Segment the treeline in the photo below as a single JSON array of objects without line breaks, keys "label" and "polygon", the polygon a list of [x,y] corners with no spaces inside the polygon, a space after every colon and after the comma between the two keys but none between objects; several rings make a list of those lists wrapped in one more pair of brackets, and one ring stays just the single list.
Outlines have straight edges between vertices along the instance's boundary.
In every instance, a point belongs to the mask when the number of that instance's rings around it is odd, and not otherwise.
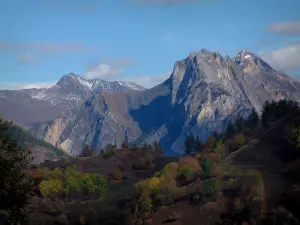
[{"label": "treeline", "polygon": [[[141,150],[145,152],[147,151],[150,152],[158,154],[164,154],[164,150],[163,149],[160,145],[158,141],[153,142],[155,143],[149,144],[145,143],[141,145],[129,145],[128,141],[124,140],[122,143],[120,148],[116,147],[118,146],[114,144],[108,144],[104,149],[100,151],[100,154],[104,156],[105,157],[109,157],[114,154],[114,151],[117,150]],[[90,157],[98,154],[98,153],[95,148],[88,144],[86,144],[83,149],[79,156],[80,157]]]},{"label": "treeline", "polygon": [[77,170],[75,166],[64,168],[57,168],[53,170],[49,170],[48,168],[41,168],[32,173],[31,176],[35,181],[39,191],[43,197],[53,199],[62,199],[68,201],[76,200],[79,201],[87,199],[93,199],[98,198],[104,195],[108,186],[108,182],[106,178],[102,175],[97,173],[82,173],[81,171]]},{"label": "treeline", "polygon": [[[219,140],[223,142],[230,141],[226,143],[230,145],[231,150],[235,150],[239,147],[244,144],[246,140],[246,136],[256,135],[259,129],[262,130],[269,128],[270,124],[274,122],[284,116],[299,109],[299,103],[294,101],[288,100],[281,100],[277,102],[273,101],[267,101],[264,103],[262,111],[260,116],[253,107],[248,117],[248,118],[239,117],[234,121],[229,121],[223,133],[214,132],[212,136],[208,140],[212,139],[211,138]],[[196,153],[196,152],[200,152],[207,148],[206,144],[197,137],[193,135],[188,135],[185,140],[184,145],[185,149],[184,150],[185,155],[192,155]]]},{"label": "treeline", "polygon": [[57,156],[62,156],[66,154],[60,149],[42,140],[35,137],[26,130],[12,123],[7,131],[8,135],[19,144],[19,146],[25,149],[26,150],[30,150],[28,146],[28,144],[35,145],[39,145],[49,149],[56,153]]}]

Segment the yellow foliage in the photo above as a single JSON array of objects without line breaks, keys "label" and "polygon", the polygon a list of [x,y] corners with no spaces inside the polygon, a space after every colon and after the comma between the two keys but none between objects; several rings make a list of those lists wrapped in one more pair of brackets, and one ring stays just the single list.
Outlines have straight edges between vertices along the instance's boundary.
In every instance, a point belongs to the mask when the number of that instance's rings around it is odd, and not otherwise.
[{"label": "yellow foliage", "polygon": [[160,185],[160,178],[156,177],[154,177],[150,178],[147,182],[147,187],[152,191],[158,190]]},{"label": "yellow foliage", "polygon": [[174,162],[170,163],[166,165],[168,172],[168,173],[172,178],[176,178],[178,173],[178,169],[179,167],[178,163]]},{"label": "yellow foliage", "polygon": [[199,172],[201,168],[198,160],[191,156],[183,156],[185,157],[180,158],[179,165],[179,167],[183,167],[183,166],[187,165],[192,168],[193,172]]}]

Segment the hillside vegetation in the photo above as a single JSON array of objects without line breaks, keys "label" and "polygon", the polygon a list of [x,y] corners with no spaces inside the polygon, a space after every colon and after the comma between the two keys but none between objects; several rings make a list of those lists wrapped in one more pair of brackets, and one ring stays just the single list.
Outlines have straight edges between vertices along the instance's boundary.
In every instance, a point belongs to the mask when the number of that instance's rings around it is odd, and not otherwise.
[{"label": "hillside vegetation", "polygon": [[235,121],[230,121],[223,133],[215,133],[204,142],[197,137],[191,135],[186,137],[184,144],[184,155],[179,158],[164,156],[161,148],[157,142],[152,145],[130,146],[125,141],[120,149],[113,145],[109,146],[106,152],[97,153],[87,145],[81,156],[42,163],[38,168],[30,170],[29,174],[33,182],[34,194],[30,199],[28,206],[30,210],[28,224],[109,224],[150,225],[171,224],[192,225],[196,224],[237,225],[261,225],[276,224],[299,225],[300,216],[300,150],[300,110],[295,102],[282,100],[278,102],[266,102],[260,117],[254,109],[247,118],[239,118]]},{"label": "hillside vegetation", "polygon": [[35,164],[39,164],[44,161],[47,160],[53,160],[62,156],[66,156],[66,153],[62,150],[48,143],[43,140],[37,138],[30,133],[30,132],[23,128],[13,123],[9,126],[9,127],[7,131],[8,135],[10,135],[12,139],[16,141],[18,145],[26,151],[30,151],[33,158],[32,163]]}]

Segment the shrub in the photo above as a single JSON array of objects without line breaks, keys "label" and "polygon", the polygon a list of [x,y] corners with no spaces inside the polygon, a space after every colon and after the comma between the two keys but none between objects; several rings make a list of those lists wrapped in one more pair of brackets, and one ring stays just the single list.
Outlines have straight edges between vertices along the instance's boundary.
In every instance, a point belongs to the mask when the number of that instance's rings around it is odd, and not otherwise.
[{"label": "shrub", "polygon": [[213,161],[210,159],[206,159],[204,162],[202,168],[203,166],[203,171],[206,176],[210,176],[212,174],[213,170]]},{"label": "shrub", "polygon": [[185,156],[181,158],[180,159],[179,164],[179,168],[185,165],[189,165],[192,169],[195,172],[199,172],[201,168],[200,167],[198,160],[191,156]]},{"label": "shrub", "polygon": [[103,157],[105,158],[109,158],[113,156],[114,155],[114,151],[113,150],[109,150],[105,152],[104,151]]},{"label": "shrub", "polygon": [[236,146],[238,148],[245,144],[246,142],[246,140],[243,134],[238,134],[236,135],[235,135],[233,139]]},{"label": "shrub", "polygon": [[61,181],[59,180],[44,180],[39,184],[39,188],[42,195],[47,198],[47,197],[51,197],[55,194],[60,194],[62,190],[63,185]]},{"label": "shrub", "polygon": [[184,165],[180,167],[178,173],[179,178],[187,180],[192,179],[193,179],[195,175],[195,172],[194,172],[192,167],[189,165]]},{"label": "shrub", "polygon": [[176,178],[178,174],[178,171],[179,167],[178,163],[174,162],[170,163],[169,162],[166,166],[168,173],[172,178]]},{"label": "shrub", "polygon": [[122,170],[118,167],[114,167],[116,168],[113,168],[111,174],[114,179],[121,180],[123,178],[123,174]]},{"label": "shrub", "polygon": [[219,189],[219,184],[217,180],[215,179],[205,179],[203,182],[203,191],[206,196],[214,196],[217,192]]}]

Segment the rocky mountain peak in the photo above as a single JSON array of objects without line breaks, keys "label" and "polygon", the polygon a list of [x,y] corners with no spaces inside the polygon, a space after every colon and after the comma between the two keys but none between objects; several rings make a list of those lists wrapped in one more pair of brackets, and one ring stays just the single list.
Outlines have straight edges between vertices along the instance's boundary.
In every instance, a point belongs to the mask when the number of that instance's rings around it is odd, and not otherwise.
[{"label": "rocky mountain peak", "polygon": [[249,72],[260,71],[265,72],[270,71],[268,72],[274,71],[269,65],[258,56],[251,52],[245,49],[239,52],[238,52],[237,56],[232,59],[236,62],[234,63],[236,63],[242,67],[244,72]]}]

